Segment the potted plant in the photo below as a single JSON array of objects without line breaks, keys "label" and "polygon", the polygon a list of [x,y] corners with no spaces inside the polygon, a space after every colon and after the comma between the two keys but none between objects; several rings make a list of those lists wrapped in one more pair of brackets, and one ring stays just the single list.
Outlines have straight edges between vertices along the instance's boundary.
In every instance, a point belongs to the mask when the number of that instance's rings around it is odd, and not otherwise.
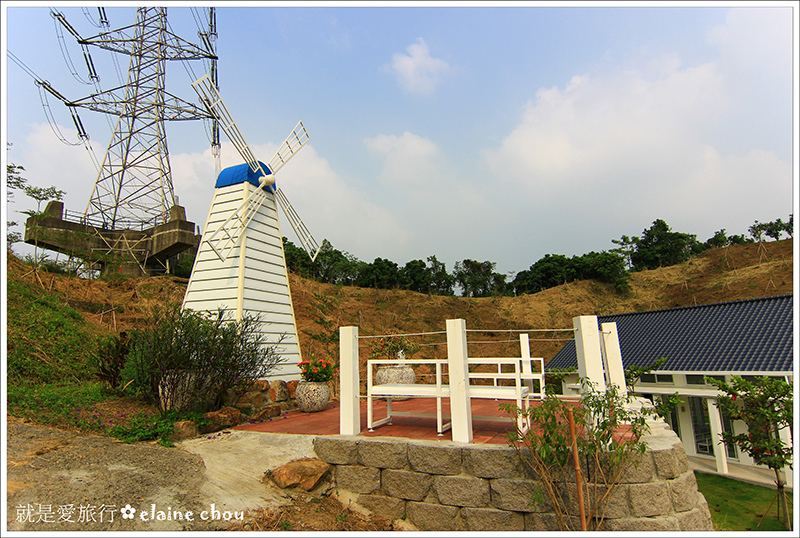
[{"label": "potted plant", "polygon": [[324,410],[330,399],[330,388],[328,383],[338,370],[337,365],[326,359],[317,359],[312,353],[310,360],[301,361],[298,365],[301,371],[301,380],[296,388],[295,397],[298,409],[303,412],[315,412]]},{"label": "potted plant", "polygon": [[[420,350],[420,345],[410,341],[403,336],[395,334],[370,341],[370,358],[378,358],[397,359],[398,363],[382,365],[378,367],[375,379],[375,384],[386,384],[390,383],[411,384],[415,383],[416,378],[413,368],[405,361]],[[392,400],[404,400],[409,398],[392,398]]]}]

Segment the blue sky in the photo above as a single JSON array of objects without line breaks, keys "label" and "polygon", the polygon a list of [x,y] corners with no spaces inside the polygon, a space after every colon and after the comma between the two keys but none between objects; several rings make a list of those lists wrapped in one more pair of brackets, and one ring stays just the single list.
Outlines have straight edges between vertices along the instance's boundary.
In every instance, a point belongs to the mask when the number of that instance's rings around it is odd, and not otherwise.
[{"label": "blue sky", "polygon": [[[769,221],[793,214],[798,174],[793,159],[797,117],[791,88],[796,79],[797,3],[692,3],[552,4],[513,2],[506,6],[445,3],[438,7],[380,3],[275,5],[250,3],[217,9],[220,92],[255,154],[265,163],[298,120],[304,120],[311,142],[278,175],[278,182],[314,236],[369,262],[379,256],[399,263],[435,255],[451,269],[455,260],[492,260],[503,274],[523,270],[548,253],[574,255],[615,248],[610,239],[639,234],[656,219],[665,219],[676,231],[696,234],[703,242],[723,227],[731,234],[745,233],[754,220]],[[85,149],[59,143],[48,124],[33,80],[12,62],[3,64],[3,140],[14,144],[3,158],[24,166],[30,183],[66,189],[66,209],[84,211],[97,175]],[[84,97],[93,91],[72,78],[62,57],[48,5],[4,2],[3,46],[68,98]],[[202,122],[172,123],[167,127],[175,191],[190,218],[202,228],[213,196],[213,162]],[[101,161],[111,133],[105,116],[81,110],[96,156]],[[83,37],[96,34],[96,9],[54,3]],[[171,3],[167,17],[176,33],[196,43],[197,29],[187,4]],[[196,102],[188,73],[174,61],[167,69],[167,91]],[[105,89],[117,84],[110,52],[91,49]],[[136,3],[106,8],[112,28],[134,23]],[[67,139],[77,139],[67,108],[51,98],[53,113]],[[223,134],[223,166],[242,162]],[[84,74],[80,46],[68,39],[65,44],[80,73]],[[30,206],[20,193],[9,207],[12,220]],[[198,78],[204,71],[201,62],[192,63]],[[283,233],[295,240],[286,223]]]}]

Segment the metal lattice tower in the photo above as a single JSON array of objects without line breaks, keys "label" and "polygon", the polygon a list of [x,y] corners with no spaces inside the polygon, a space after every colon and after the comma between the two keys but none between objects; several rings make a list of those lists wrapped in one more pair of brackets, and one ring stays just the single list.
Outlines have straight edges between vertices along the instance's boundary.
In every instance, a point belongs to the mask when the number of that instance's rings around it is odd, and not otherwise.
[{"label": "metal lattice tower", "polygon": [[[176,205],[168,153],[165,120],[211,119],[207,112],[165,91],[166,60],[216,59],[209,37],[204,34],[205,50],[178,37],[167,29],[167,8],[138,8],[135,25],[78,41],[83,45],[90,44],[131,56],[127,84],[68,104],[119,116],[84,216],[84,221],[106,229],[143,229],[167,222],[171,206]],[[133,29],[133,38],[124,34]]]},{"label": "metal lattice tower", "polygon": [[[86,143],[89,139],[77,114],[78,107],[111,115],[115,120],[112,137],[105,155],[86,211],[81,215],[65,210],[62,202],[50,201],[43,216],[26,220],[25,242],[80,258],[91,270],[122,272],[133,275],[158,274],[169,269],[169,260],[198,244],[201,237],[195,233],[195,224],[185,219],[185,209],[177,204],[173,190],[164,121],[202,119],[211,121],[211,138],[215,167],[219,169],[219,124],[208,111],[169,93],[165,88],[166,61],[174,59],[183,62],[192,79],[196,78],[187,60],[209,59],[212,78],[216,86],[216,28],[215,7],[208,8],[208,29],[201,28],[200,17],[191,7],[203,44],[195,45],[175,35],[168,24],[166,8],[138,8],[135,24],[110,31],[104,8],[99,8],[102,33],[84,40],[60,12],[51,9],[51,14],[61,26],[70,32],[81,46],[88,70],[97,92],[82,99],[69,100],[29,70],[39,88],[61,100],[69,109],[80,138]],[[108,90],[101,90],[89,51],[89,45],[130,56],[127,83]]]}]

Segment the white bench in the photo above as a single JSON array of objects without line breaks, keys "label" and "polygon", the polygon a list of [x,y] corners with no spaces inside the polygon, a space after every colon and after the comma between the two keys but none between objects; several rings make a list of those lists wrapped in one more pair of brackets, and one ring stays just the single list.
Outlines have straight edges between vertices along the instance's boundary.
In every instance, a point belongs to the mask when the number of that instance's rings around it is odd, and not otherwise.
[{"label": "white bench", "polygon": [[[374,427],[392,422],[392,397],[416,397],[435,398],[437,409],[437,431],[440,435],[451,427],[450,423],[443,425],[442,402],[442,397],[450,397],[449,385],[442,383],[442,367],[447,364],[447,359],[406,359],[404,364],[435,364],[435,383],[426,384],[422,383],[404,384],[399,383],[373,384],[373,365],[398,365],[398,360],[382,359],[368,359],[367,364],[367,428],[372,432]],[[374,422],[373,403],[375,398],[386,398],[387,412],[387,417]]]},{"label": "white bench", "polygon": [[[470,398],[504,400],[515,401],[518,408],[525,411],[529,408],[531,398],[542,399],[544,389],[544,363],[542,358],[530,358],[529,352],[525,353],[527,346],[523,344],[523,357],[501,358],[469,358],[466,363],[472,368],[484,365],[496,366],[498,370],[486,372],[472,371],[467,374],[470,380],[489,380],[492,384],[479,384],[469,383],[468,392]],[[392,422],[392,397],[436,398],[437,433],[441,435],[453,426],[450,422],[444,423],[442,408],[442,398],[450,396],[450,384],[442,382],[443,366],[448,364],[446,359],[406,359],[406,364],[435,364],[435,382],[427,384],[423,383],[403,384],[398,383],[374,385],[372,371],[374,365],[397,364],[397,360],[383,359],[369,359],[367,363],[367,427],[371,432],[375,427]],[[387,406],[387,417],[374,421],[373,404],[375,398],[386,398]],[[528,429],[521,416],[517,426],[524,432]],[[532,361],[539,364],[538,372],[532,370]],[[499,384],[503,380],[512,380],[513,384]],[[538,391],[533,385],[538,379]],[[527,345],[527,337],[523,342]]]}]

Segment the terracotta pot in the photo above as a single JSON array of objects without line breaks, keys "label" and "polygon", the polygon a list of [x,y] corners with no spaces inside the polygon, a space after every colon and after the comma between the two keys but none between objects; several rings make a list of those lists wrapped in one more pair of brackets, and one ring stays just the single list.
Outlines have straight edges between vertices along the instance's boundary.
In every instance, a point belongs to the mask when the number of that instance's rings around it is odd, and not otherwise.
[{"label": "terracotta pot", "polygon": [[308,413],[321,411],[325,409],[330,399],[330,390],[328,382],[320,382],[300,381],[295,391],[295,401],[299,411]]}]

